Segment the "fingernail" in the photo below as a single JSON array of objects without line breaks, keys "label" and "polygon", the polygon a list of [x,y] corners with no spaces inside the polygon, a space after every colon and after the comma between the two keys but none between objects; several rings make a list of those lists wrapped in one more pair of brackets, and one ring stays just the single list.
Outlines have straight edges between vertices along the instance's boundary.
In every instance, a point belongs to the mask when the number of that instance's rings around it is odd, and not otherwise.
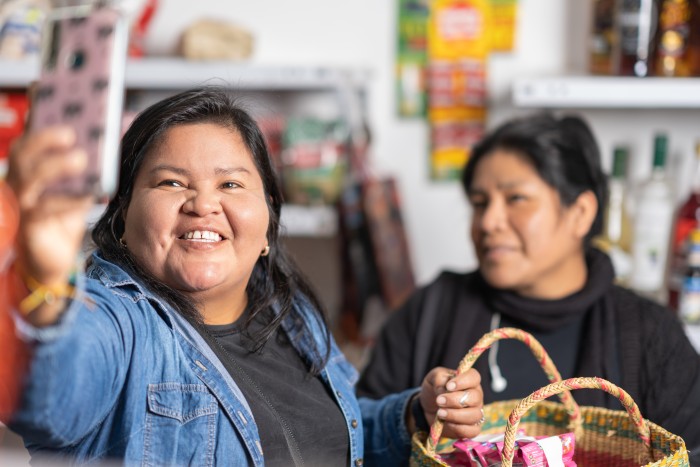
[{"label": "fingernail", "polygon": [[441,406],[446,404],[447,402],[446,398],[443,396],[439,396],[437,399],[437,404]]},{"label": "fingernail", "polygon": [[446,385],[447,390],[452,391],[456,389],[457,387],[456,383],[453,381],[449,381]]},{"label": "fingernail", "polygon": [[436,414],[438,418],[444,419],[447,415],[447,411],[443,409],[439,409]]}]

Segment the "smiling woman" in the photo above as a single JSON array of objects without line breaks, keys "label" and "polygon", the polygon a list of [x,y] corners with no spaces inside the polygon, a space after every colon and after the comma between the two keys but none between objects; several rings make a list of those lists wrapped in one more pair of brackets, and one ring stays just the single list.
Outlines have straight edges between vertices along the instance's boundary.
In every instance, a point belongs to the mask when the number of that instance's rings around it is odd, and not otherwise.
[{"label": "smiling woman", "polygon": [[237,131],[210,122],[175,126],[164,133],[162,142],[151,151],[134,182],[132,200],[124,216],[124,242],[139,264],[167,286],[190,295],[206,305],[202,317],[207,324],[226,324],[238,320],[247,305],[246,287],[255,264],[268,245],[267,234],[270,217],[263,184],[250,151]]},{"label": "smiling woman", "polygon": [[481,273],[491,285],[516,291],[523,296],[558,299],[583,288],[586,280],[586,270],[584,258],[580,253],[582,239],[589,230],[597,209],[596,197],[589,191],[581,194],[571,206],[562,206],[558,192],[543,180],[529,161],[518,153],[506,150],[495,150],[477,166],[468,196],[473,209],[472,228],[472,238],[479,261]]},{"label": "smiling woman", "polygon": [[[80,464],[114,458],[128,465],[382,465],[406,465],[417,417],[432,420],[439,412],[449,433],[458,438],[478,434],[482,391],[476,370],[456,376],[443,368],[432,369],[423,384],[378,400],[358,400],[353,393],[357,374],[338,349],[326,325],[317,298],[284,249],[278,235],[282,197],[262,133],[252,118],[222,89],[208,88],[181,93],[157,103],[140,114],[123,137],[119,188],[92,233],[97,249],[88,260],[86,273],[74,270],[92,200],[44,196],[41,190],[57,177],[84,169],[84,152],[73,148],[75,140],[71,128],[52,128],[24,137],[11,156],[8,179],[21,208],[15,271],[22,280],[13,306],[24,313],[17,327],[34,350],[21,405],[10,421],[11,428],[21,434],[34,459],[57,458]],[[468,407],[458,403],[467,389],[471,395]]]},{"label": "smiling woman", "polygon": [[[579,376],[600,376],[619,385],[633,395],[645,417],[682,436],[690,448],[700,447],[700,426],[696,419],[700,409],[700,357],[693,349],[675,316],[668,310],[614,284],[611,259],[591,245],[591,238],[601,231],[607,187],[595,138],[585,122],[576,116],[557,118],[547,115],[534,115],[505,122],[474,147],[462,176],[462,184],[472,209],[471,238],[479,263],[479,270],[468,273],[443,272],[436,280],[421,289],[389,318],[358,387],[358,394],[377,398],[413,385],[426,369],[438,365],[453,367],[488,329],[510,325],[530,332],[543,344],[564,378]],[[521,358],[524,350],[517,342],[503,341],[491,348],[488,359],[478,360],[475,366],[483,376],[485,402],[520,399],[549,383],[535,361]],[[594,391],[575,396],[579,403],[619,409],[619,402]],[[693,449],[695,460],[700,462],[700,449]]]}]

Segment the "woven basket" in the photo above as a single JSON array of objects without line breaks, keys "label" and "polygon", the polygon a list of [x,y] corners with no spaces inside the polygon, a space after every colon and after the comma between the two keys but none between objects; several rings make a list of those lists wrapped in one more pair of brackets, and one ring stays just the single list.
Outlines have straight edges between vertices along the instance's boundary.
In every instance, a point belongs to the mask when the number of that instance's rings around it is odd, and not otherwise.
[{"label": "woven basket", "polygon": [[[503,452],[503,466],[508,467],[512,466],[514,435],[517,428],[523,429],[530,436],[551,436],[573,431],[576,438],[574,460],[579,467],[616,466],[689,466],[688,454],[682,438],[667,431],[661,427],[642,418],[637,406],[628,394],[613,384],[599,378],[576,378],[563,381],[539,343],[532,336],[517,329],[503,328],[488,333],[474,346],[460,363],[456,373],[461,373],[470,369],[478,357],[497,340],[514,338],[522,341],[531,348],[552,383],[522,400],[495,402],[484,406],[485,419],[481,433],[506,433]],[[414,434],[412,440],[411,467],[447,466],[436,454],[439,446],[450,444],[452,440],[441,438],[442,422],[436,419],[430,433],[420,432]],[[617,397],[627,411],[621,411],[595,407],[578,407],[569,391],[582,388],[601,389]],[[557,393],[563,401],[559,403],[542,400]],[[536,405],[535,410],[527,410]]]}]

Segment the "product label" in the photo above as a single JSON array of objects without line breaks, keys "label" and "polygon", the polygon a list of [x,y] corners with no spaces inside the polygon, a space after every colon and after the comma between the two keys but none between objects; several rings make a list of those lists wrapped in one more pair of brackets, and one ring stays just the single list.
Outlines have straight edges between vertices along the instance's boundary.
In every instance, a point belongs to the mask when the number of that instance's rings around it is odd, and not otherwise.
[{"label": "product label", "polygon": [[428,44],[429,60],[427,76],[428,90],[428,116],[431,129],[431,142],[430,171],[432,180],[458,179],[467,160],[471,146],[482,136],[485,125],[486,105],[486,82],[487,56],[491,49],[491,3],[487,0],[432,0],[428,33]]},{"label": "product label", "polygon": [[672,207],[661,200],[646,199],[639,207],[636,219],[634,232],[635,238],[633,246],[633,261],[634,267],[631,281],[634,288],[645,291],[655,291],[663,288],[672,216]]},{"label": "product label", "polygon": [[516,25],[517,7],[518,0],[490,0],[492,17],[491,26],[492,33],[491,44],[492,49],[498,51],[511,51],[513,48]]},{"label": "product label", "polygon": [[396,65],[397,103],[400,116],[409,117],[424,116],[426,112],[426,91],[425,68],[427,61],[427,44],[429,9],[429,0],[416,1],[399,0],[398,33],[398,45]]},{"label": "product label", "polygon": [[679,309],[681,317],[685,322],[696,323],[700,322],[700,277],[686,277],[683,281],[683,286],[680,298],[680,302]]},{"label": "product label", "polygon": [[608,254],[612,262],[616,277],[619,281],[624,282],[627,280],[632,270],[632,259],[630,254],[618,246],[613,244],[609,249]]},{"label": "product label", "polygon": [[677,58],[681,56],[684,52],[686,48],[689,35],[689,30],[690,10],[686,1],[672,1],[670,2],[665,2],[660,19],[661,39],[659,44],[661,57],[666,56]]},{"label": "product label", "polygon": [[449,41],[472,41],[477,39],[481,36],[484,25],[482,14],[476,9],[472,8],[468,5],[454,5],[456,6],[439,11],[437,15],[437,26],[443,38]]},{"label": "product label", "polygon": [[683,277],[685,271],[686,263],[687,248],[686,241],[690,233],[698,224],[695,219],[679,218],[676,222],[676,224],[672,247],[671,267],[668,286],[669,290],[678,292],[681,290]]},{"label": "product label", "polygon": [[640,15],[638,10],[631,12],[626,12],[619,15],[620,35],[620,45],[623,52],[628,55],[636,55],[637,51],[639,28],[639,19]]}]

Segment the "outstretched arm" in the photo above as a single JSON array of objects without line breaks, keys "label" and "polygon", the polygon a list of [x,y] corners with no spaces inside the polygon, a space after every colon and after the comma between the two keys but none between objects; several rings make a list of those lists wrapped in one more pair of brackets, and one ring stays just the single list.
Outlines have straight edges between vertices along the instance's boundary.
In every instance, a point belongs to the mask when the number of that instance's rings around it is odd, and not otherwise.
[{"label": "outstretched arm", "polygon": [[72,291],[70,280],[76,266],[76,261],[86,229],[86,215],[93,202],[91,196],[77,197],[45,193],[46,187],[60,178],[81,173],[86,167],[87,157],[84,151],[74,147],[76,139],[75,131],[68,127],[53,127],[23,137],[13,147],[10,155],[7,182],[16,197],[20,221],[16,244],[16,258],[12,267],[16,280],[12,289],[14,305],[24,316],[27,321],[36,326],[45,326],[55,323],[66,308]]}]

